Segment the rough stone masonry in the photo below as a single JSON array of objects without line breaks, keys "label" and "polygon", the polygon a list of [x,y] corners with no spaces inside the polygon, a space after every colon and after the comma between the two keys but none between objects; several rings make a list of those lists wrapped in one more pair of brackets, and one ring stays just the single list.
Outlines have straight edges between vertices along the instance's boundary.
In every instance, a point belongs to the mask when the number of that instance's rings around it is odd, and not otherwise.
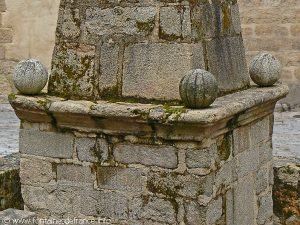
[{"label": "rough stone masonry", "polygon": [[[25,209],[34,212],[40,218],[108,218],[112,224],[151,225],[271,225],[273,216],[272,203],[272,143],[273,111],[276,102],[288,93],[287,87],[279,84],[268,88],[249,87],[249,78],[246,67],[243,43],[240,32],[239,15],[236,1],[172,1],[152,1],[148,0],[122,1],[62,0],[60,8],[56,45],[53,56],[52,71],[48,94],[37,96],[10,95],[10,102],[21,121],[20,138],[20,150],[21,154],[20,175]],[[178,88],[180,78],[191,68],[207,69],[217,77],[222,94],[211,107],[201,110],[191,110],[180,106]]]},{"label": "rough stone masonry", "polygon": [[84,99],[115,98],[131,98],[169,100],[179,100],[178,86],[183,74],[192,69],[200,68],[207,69],[216,76],[222,94],[243,89],[249,86],[249,81],[243,44],[237,2],[232,0],[220,1],[188,1],[164,0],[156,1],[148,0],[126,1],[72,1],[62,0],[60,6],[56,42],[52,63],[52,74],[49,87],[50,93],[64,97]]}]

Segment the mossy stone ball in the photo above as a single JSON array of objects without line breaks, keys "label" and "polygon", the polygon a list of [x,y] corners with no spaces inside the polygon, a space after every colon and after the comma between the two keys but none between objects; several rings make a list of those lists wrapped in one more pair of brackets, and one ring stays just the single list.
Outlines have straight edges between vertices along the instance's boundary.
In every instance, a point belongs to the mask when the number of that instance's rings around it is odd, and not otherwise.
[{"label": "mossy stone ball", "polygon": [[281,72],[281,62],[272,55],[267,53],[263,53],[258,55],[252,60],[250,64],[249,69],[250,76],[254,83],[255,83],[260,86],[264,87],[271,86],[277,82],[280,78]]},{"label": "mossy stone ball", "polygon": [[218,95],[218,87],[217,82],[214,76],[210,72],[200,69],[196,69],[188,72],[181,80],[179,89],[181,98],[183,102],[187,107],[196,109],[205,108],[209,107],[216,99]]},{"label": "mossy stone ball", "polygon": [[40,61],[33,59],[27,59],[29,60],[25,60],[21,61],[16,65],[13,76],[13,81],[15,86],[20,93],[28,95],[32,95],[37,94],[44,88],[47,83],[48,79],[48,72],[46,68]]}]

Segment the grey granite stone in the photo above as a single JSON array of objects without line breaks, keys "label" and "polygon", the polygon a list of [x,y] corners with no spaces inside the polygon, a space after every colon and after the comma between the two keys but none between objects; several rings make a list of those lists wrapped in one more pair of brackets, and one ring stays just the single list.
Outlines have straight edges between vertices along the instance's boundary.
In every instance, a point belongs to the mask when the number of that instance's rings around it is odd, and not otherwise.
[{"label": "grey granite stone", "polygon": [[186,74],[182,79],[179,86],[180,94],[181,98],[183,102],[187,107],[194,108],[206,108],[214,102],[218,95],[218,87],[217,82],[215,78],[212,74],[207,71],[200,69],[195,69],[197,70],[192,70],[186,73]]},{"label": "grey granite stone", "polygon": [[252,61],[249,66],[249,71],[251,78],[254,82],[260,86],[271,86],[279,80],[281,73],[281,64],[278,59],[277,59],[272,55],[267,53],[264,53],[257,55]]},{"label": "grey granite stone", "polygon": [[120,144],[115,147],[113,155],[114,155],[116,161],[121,163],[130,164],[140,164],[150,166],[157,166],[165,168],[177,168],[177,156],[175,147],[162,145],[160,146],[149,145],[127,144]]},{"label": "grey granite stone", "polygon": [[73,146],[74,138],[71,134],[67,134],[51,132],[43,132],[31,130],[26,130],[20,129],[20,152],[24,154],[28,154],[47,157],[62,158],[72,158],[73,154]]},{"label": "grey granite stone", "polygon": [[15,86],[21,93],[26,94],[37,94],[44,88],[47,83],[48,79],[48,72],[46,68],[42,63],[37,60],[33,59],[29,59],[27,60],[21,61],[16,65],[13,76],[13,82]]},{"label": "grey granite stone", "polygon": [[131,45],[125,49],[124,72],[122,94],[126,97],[138,97],[150,99],[171,100],[180,100],[179,89],[179,84],[181,79],[188,70],[204,67],[202,43],[194,44],[189,44],[185,43],[181,44],[171,43],[173,44],[159,43],[148,44],[142,43],[140,44],[135,44]]},{"label": "grey granite stone", "polygon": [[245,50],[243,45],[243,41],[241,37],[229,37],[225,38],[219,38],[207,41],[206,42],[206,46],[208,67],[208,71],[212,73],[216,77],[221,93],[226,93],[246,88],[250,85],[245,55]]}]

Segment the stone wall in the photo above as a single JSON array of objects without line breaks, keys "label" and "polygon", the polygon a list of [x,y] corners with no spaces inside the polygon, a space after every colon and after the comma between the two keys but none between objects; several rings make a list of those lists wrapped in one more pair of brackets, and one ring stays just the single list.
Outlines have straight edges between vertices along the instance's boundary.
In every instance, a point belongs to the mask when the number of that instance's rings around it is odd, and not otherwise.
[{"label": "stone wall", "polygon": [[279,58],[283,65],[283,75],[282,80],[290,86],[290,92],[289,97],[285,100],[292,105],[300,105],[300,56],[300,1],[296,0],[239,0],[243,37],[247,54],[248,61],[255,55],[260,52],[269,52]]},{"label": "stone wall", "polygon": [[0,11],[1,15],[0,32],[0,95],[5,94],[6,95],[11,92],[11,88],[9,82],[12,70],[16,62],[28,58],[35,58],[40,60],[50,69],[51,60],[55,38],[55,33],[57,18],[59,0],[26,0],[22,1],[14,0],[0,0]]},{"label": "stone wall", "polygon": [[78,2],[71,2],[63,0],[60,5],[55,47],[52,62],[52,71],[49,83],[49,93],[73,99],[127,98],[134,99],[176,101],[180,100],[178,89],[180,81],[185,74],[192,69],[202,68],[211,72],[216,78],[221,95],[246,88],[250,85],[241,30],[238,6],[235,1],[228,0],[218,1],[190,1],[140,0],[132,2],[98,1],[93,2],[85,0]]},{"label": "stone wall", "polygon": [[287,89],[284,85],[268,88],[254,88],[218,98],[212,108],[201,110],[190,110],[179,106],[175,107],[151,104],[144,104],[78,101],[67,100],[58,97],[44,96],[31,97],[17,95],[10,98],[11,103],[22,122],[20,133],[20,149],[21,155],[20,174],[22,186],[22,192],[26,209],[36,213],[39,218],[64,218],[76,216],[78,218],[107,218],[115,224],[154,224],[158,225],[177,224],[198,225],[202,224],[217,225],[254,225],[272,225],[273,210],[272,195],[273,178],[271,141],[273,122],[273,111],[276,101],[287,94]]}]

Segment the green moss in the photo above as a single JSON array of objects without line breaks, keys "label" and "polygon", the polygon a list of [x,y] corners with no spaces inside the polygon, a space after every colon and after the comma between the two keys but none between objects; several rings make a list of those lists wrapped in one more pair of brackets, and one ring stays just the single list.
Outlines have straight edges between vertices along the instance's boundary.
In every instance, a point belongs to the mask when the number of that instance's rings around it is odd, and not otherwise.
[{"label": "green moss", "polygon": [[152,31],[155,25],[155,24],[154,20],[150,20],[150,21],[143,22],[139,21],[136,22],[136,27],[141,31],[149,33]]},{"label": "green moss", "polygon": [[114,99],[119,98],[118,91],[118,87],[116,86],[111,86],[113,87],[108,87],[103,89],[100,93],[101,94],[99,94],[102,99]]},{"label": "green moss", "polygon": [[50,101],[46,99],[39,99],[37,102],[42,108],[47,109],[48,107],[47,106]]},{"label": "green moss", "polygon": [[227,135],[226,133],[220,143],[218,143],[218,153],[221,159],[222,160],[226,160],[230,157],[232,145],[232,135],[231,133],[227,133]]},{"label": "green moss", "polygon": [[19,170],[10,170],[12,171],[7,171],[1,174],[0,175],[0,201],[5,204],[0,204],[0,210],[3,210],[9,208],[23,209],[24,202],[23,201],[21,194],[21,185],[19,175]]},{"label": "green moss", "polygon": [[8,96],[8,100],[11,101],[17,100],[16,99],[16,95],[14,93],[10,93]]},{"label": "green moss", "polygon": [[223,29],[224,31],[228,31],[230,29],[231,23],[231,15],[228,5],[226,4],[227,5],[223,5],[222,9],[223,15]]},{"label": "green moss", "polygon": [[160,27],[159,29],[159,38],[162,39],[169,41],[175,41],[179,39],[182,39],[182,36],[178,36],[174,34],[166,34]]},{"label": "green moss", "polygon": [[142,118],[146,120],[148,119],[149,113],[150,112],[146,112],[139,109],[134,109],[132,112],[136,115],[138,115]]},{"label": "green moss", "polygon": [[169,116],[173,115],[176,121],[181,115],[182,114],[187,112],[187,109],[183,106],[179,107],[177,106],[173,107],[175,106],[171,106],[168,104],[164,104],[164,109],[167,115],[167,117],[171,117]]}]

